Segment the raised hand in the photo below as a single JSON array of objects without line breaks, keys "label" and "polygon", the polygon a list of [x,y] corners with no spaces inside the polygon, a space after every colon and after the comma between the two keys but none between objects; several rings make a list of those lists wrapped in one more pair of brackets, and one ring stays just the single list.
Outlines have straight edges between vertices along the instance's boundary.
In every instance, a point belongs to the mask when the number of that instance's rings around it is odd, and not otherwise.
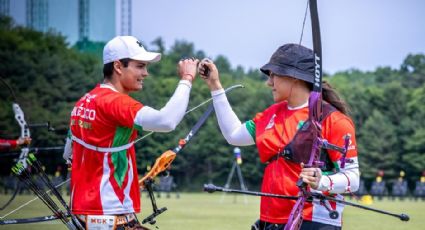
[{"label": "raised hand", "polygon": [[196,76],[197,66],[199,62],[199,60],[194,58],[189,58],[191,59],[181,59],[178,64],[178,73],[182,80],[187,80],[191,82],[195,79]]},{"label": "raised hand", "polygon": [[206,58],[205,58],[199,63],[198,68],[198,72],[203,80],[206,82],[211,91],[222,89],[221,83],[219,78],[219,74],[218,70],[216,66],[210,59]]}]

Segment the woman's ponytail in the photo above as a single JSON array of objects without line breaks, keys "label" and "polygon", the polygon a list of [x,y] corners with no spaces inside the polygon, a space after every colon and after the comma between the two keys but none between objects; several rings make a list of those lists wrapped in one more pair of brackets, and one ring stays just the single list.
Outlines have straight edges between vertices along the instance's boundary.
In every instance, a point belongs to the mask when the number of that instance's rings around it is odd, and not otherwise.
[{"label": "woman's ponytail", "polygon": [[329,103],[333,106],[339,111],[348,116],[350,110],[348,106],[344,100],[342,100],[336,91],[328,82],[324,81],[322,83],[322,94],[323,100]]}]

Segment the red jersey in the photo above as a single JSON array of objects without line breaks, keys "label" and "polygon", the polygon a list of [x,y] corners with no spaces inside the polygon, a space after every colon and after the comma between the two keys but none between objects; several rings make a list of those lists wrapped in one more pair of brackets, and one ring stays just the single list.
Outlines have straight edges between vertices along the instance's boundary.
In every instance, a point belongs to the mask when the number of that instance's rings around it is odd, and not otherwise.
[{"label": "red jersey", "polygon": [[[140,195],[134,146],[120,152],[108,153],[100,152],[88,149],[77,142],[73,142],[71,186],[71,206],[73,214],[107,215],[140,212]],[[137,135],[134,125],[134,118],[143,105],[129,96],[118,92],[106,85],[100,85],[88,93],[77,102],[72,112],[70,124],[72,135],[90,145],[104,148],[122,146],[134,140]]]},{"label": "red jersey", "polygon": [[[247,128],[255,140],[261,161],[266,162],[272,157],[283,150],[286,145],[291,141],[297,131],[308,118],[309,107],[293,110],[288,109],[287,102],[282,102],[271,106],[264,111],[256,115],[254,119],[246,123]],[[262,192],[292,196],[297,196],[299,191],[296,185],[301,169],[300,165],[280,157],[276,160],[271,162],[266,166],[263,178],[262,188]],[[322,123],[322,133],[323,137],[333,144],[340,146],[344,145],[344,137],[347,133],[351,135],[349,150],[347,153],[348,158],[357,156],[354,125],[350,118],[338,111],[330,114]],[[287,223],[291,211],[296,201],[266,197],[262,197],[261,202],[260,219],[267,222],[284,224]],[[341,224],[341,219],[334,220],[329,218],[328,213],[325,208],[318,203],[305,203],[303,214],[304,220],[315,221],[340,226]],[[341,158],[340,152],[328,150],[328,155],[336,167],[338,167],[337,161]],[[341,213],[343,206],[339,206],[331,202],[331,206]]]}]

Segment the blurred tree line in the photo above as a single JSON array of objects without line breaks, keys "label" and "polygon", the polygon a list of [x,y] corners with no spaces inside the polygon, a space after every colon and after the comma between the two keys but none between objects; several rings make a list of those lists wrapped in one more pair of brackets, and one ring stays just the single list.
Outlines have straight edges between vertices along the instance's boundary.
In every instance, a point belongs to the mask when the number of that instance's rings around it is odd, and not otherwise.
[{"label": "blurred tree line", "polygon": [[[336,88],[351,107],[351,114],[356,124],[359,155],[362,177],[370,181],[376,176],[376,172],[381,169],[386,172],[386,178],[395,179],[400,170],[404,170],[408,179],[412,182],[417,180],[425,166],[425,56],[421,54],[407,56],[399,69],[379,68],[372,72],[363,72],[355,69],[324,76]],[[12,19],[3,17],[0,20],[0,76],[12,87],[29,123],[36,123],[49,121],[57,130],[49,133],[46,128],[32,129],[33,146],[57,146],[63,145],[70,113],[74,103],[85,93],[103,80],[101,54],[104,44],[98,42],[82,41],[71,47],[62,36],[53,32],[43,33],[14,25]],[[200,190],[202,184],[208,182],[224,184],[234,161],[233,146],[228,145],[220,133],[215,116],[212,115],[185,149],[181,152],[173,163],[171,173],[181,188],[188,190]],[[144,90],[131,95],[145,104],[158,109],[163,107],[173,93],[178,81],[176,64],[183,57],[192,57],[203,58],[207,56],[203,51],[195,49],[194,44],[186,41],[176,41],[168,51],[162,39],[158,37],[147,49],[163,53],[162,61],[148,66],[150,76],[144,81]],[[240,66],[233,68],[227,57],[219,56],[214,59],[220,71],[224,87],[242,83],[246,88],[232,91],[228,97],[241,121],[249,120],[258,112],[263,110],[273,103],[271,93],[264,83],[265,77],[257,70],[246,70]],[[187,115],[174,132],[166,134],[155,133],[136,144],[139,174],[143,174],[161,153],[176,146],[179,139],[184,137],[206,109],[204,106]],[[11,103],[14,99],[7,88],[0,84],[0,138],[17,138],[20,133],[19,125],[14,119]],[[241,166],[245,180],[249,188],[256,189],[260,186],[264,165],[260,163],[254,146],[242,148],[243,165]],[[197,79],[192,89],[189,109],[210,98],[210,92],[201,79]],[[64,167],[61,151],[39,153],[40,159],[46,164],[48,172],[53,172],[59,164]],[[8,174],[14,157],[1,157],[0,174]],[[146,135],[143,131],[140,136]]]}]

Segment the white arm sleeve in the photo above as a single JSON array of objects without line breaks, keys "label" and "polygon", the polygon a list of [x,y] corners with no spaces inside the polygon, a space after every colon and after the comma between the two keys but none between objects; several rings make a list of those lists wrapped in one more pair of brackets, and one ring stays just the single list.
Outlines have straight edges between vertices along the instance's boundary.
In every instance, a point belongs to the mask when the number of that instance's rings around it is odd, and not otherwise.
[{"label": "white arm sleeve", "polygon": [[68,136],[67,135],[66,140],[65,146],[64,148],[63,157],[66,161],[67,164],[71,164],[72,160],[72,141],[70,137]]},{"label": "white arm sleeve", "polygon": [[214,108],[216,113],[217,118],[222,134],[229,144],[237,146],[244,146],[251,145],[255,144],[254,140],[246,128],[245,124],[242,124],[232,109],[227,99],[224,89],[222,89],[211,92],[213,99]]},{"label": "white arm sleeve", "polygon": [[331,175],[325,176],[327,175],[322,175],[321,180],[320,178],[318,189],[316,190],[323,191],[327,191],[331,193],[337,193],[354,192],[358,190],[359,186],[360,177],[359,172],[358,158],[356,157],[354,158],[349,158],[354,161],[350,163],[347,162],[344,169],[337,173]]},{"label": "white arm sleeve", "polygon": [[174,93],[165,106],[159,111],[148,106],[145,106],[137,112],[134,122],[137,125],[141,126],[144,130],[148,131],[163,132],[168,132],[173,131],[180,122],[185,114],[188,105],[191,87],[191,82],[181,79]]}]

